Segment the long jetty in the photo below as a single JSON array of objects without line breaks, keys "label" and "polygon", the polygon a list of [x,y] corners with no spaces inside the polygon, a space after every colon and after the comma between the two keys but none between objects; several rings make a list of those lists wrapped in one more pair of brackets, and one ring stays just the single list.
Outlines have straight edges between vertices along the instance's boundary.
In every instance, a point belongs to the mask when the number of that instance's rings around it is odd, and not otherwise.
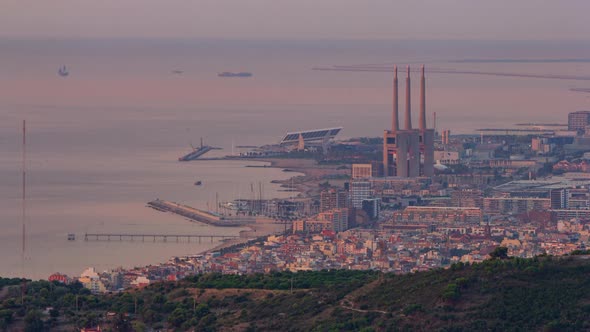
[{"label": "long jetty", "polygon": [[179,157],[178,161],[184,161],[182,162],[189,161],[198,160],[199,158],[208,152],[212,150],[220,150],[222,149],[218,147],[206,146],[202,146],[194,150],[183,156]]},{"label": "long jetty", "polygon": [[180,235],[176,234],[141,234],[119,233],[85,233],[84,238],[85,241],[131,241],[140,240],[143,242],[152,240],[154,242],[158,241],[163,242],[168,242],[168,240],[179,242],[184,239],[187,242],[191,242],[191,239],[197,240],[197,243],[201,243],[203,239],[209,239],[212,244],[214,239],[223,240],[238,238],[240,236],[230,235],[192,235],[184,234]]},{"label": "long jetty", "polygon": [[255,222],[255,218],[241,217],[228,217],[206,211],[201,210],[188,206],[164,200],[157,199],[147,203],[148,206],[162,212],[170,212],[182,216],[191,220],[200,222],[216,226],[231,227],[236,227],[243,226],[249,223]]}]

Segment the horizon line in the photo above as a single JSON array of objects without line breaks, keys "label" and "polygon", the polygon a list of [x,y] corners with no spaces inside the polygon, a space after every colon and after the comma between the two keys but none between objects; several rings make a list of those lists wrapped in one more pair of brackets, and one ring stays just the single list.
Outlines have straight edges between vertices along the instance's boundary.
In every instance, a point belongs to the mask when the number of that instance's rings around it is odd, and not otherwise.
[{"label": "horizon line", "polygon": [[88,37],[82,36],[60,36],[40,35],[20,36],[0,35],[0,41],[90,41],[126,41],[130,40],[143,41],[222,41],[233,42],[244,41],[267,42],[320,42],[324,41],[347,42],[475,42],[490,43],[499,42],[512,43],[527,42],[544,43],[567,42],[590,42],[590,38],[586,39],[574,38],[548,39],[538,39],[534,38],[526,39],[522,38],[518,39],[498,39],[484,38],[480,39],[470,38],[442,38],[438,39],[428,38],[387,38],[383,37],[367,38],[357,38],[325,37],[319,38],[287,37],[282,38],[278,37],[246,37],[242,38],[228,37],[184,37],[162,36],[92,36]]}]

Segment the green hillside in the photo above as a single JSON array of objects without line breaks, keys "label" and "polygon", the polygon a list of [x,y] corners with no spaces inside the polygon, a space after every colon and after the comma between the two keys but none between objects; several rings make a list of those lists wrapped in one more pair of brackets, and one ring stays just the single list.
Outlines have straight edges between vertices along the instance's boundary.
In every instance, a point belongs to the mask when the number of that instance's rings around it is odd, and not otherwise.
[{"label": "green hillside", "polygon": [[[496,259],[473,265],[456,264],[451,268],[405,275],[393,275],[367,271],[329,271],[240,276],[213,274],[194,276],[179,282],[156,283],[142,290],[110,295],[92,295],[78,284],[66,286],[42,281],[29,283],[24,307],[21,303],[19,280],[0,279],[0,330],[73,330],[80,327],[100,324],[103,329],[123,331],[171,328],[180,331],[192,330],[205,331],[346,331],[573,331],[590,330],[590,255],[559,257],[540,257],[532,259]],[[53,306],[53,310],[42,312],[47,306]]]}]

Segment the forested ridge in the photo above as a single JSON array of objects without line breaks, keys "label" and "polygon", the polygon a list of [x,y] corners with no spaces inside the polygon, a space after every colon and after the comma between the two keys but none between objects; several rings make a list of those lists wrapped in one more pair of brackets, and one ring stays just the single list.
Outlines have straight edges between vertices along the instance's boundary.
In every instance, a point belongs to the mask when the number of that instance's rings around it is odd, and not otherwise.
[{"label": "forested ridge", "polygon": [[573,331],[590,330],[590,258],[585,251],[562,257],[539,257],[528,259],[499,257],[477,264],[454,264],[450,268],[402,275],[386,274],[370,271],[341,270],[293,273],[279,272],[243,276],[214,274],[195,275],[176,282],[156,283],[140,290],[130,290],[116,294],[94,295],[77,283],[68,285],[43,281],[27,282],[25,298],[21,298],[21,279],[0,279],[0,330],[57,331],[72,331],[99,324],[104,331],[144,331],[161,329],[207,331],[483,331]]}]

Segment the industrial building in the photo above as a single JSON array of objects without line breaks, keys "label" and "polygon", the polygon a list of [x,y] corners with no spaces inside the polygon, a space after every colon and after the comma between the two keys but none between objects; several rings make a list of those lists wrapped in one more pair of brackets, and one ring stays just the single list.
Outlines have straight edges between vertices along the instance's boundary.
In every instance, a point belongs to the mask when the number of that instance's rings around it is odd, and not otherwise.
[{"label": "industrial building", "polygon": [[421,69],[420,100],[420,105],[419,128],[413,130],[411,122],[411,91],[410,66],[407,67],[405,123],[404,129],[400,129],[398,115],[398,88],[397,65],[394,69],[393,94],[393,109],[391,130],[384,130],[383,159],[383,168],[384,176],[416,177],[421,176],[429,177],[434,175],[434,129],[427,129],[426,122],[425,74],[423,65]]},{"label": "industrial building", "polygon": [[590,111],[579,111],[573,112],[568,114],[568,130],[572,131],[576,131],[579,133],[583,133],[588,125],[590,125]]},{"label": "industrial building", "polygon": [[511,196],[524,197],[536,197],[547,198],[550,191],[573,188],[579,188],[587,191],[588,187],[588,179],[576,179],[578,178],[571,179],[564,177],[553,176],[552,178],[544,180],[516,180],[492,188],[497,195],[508,194]]}]

